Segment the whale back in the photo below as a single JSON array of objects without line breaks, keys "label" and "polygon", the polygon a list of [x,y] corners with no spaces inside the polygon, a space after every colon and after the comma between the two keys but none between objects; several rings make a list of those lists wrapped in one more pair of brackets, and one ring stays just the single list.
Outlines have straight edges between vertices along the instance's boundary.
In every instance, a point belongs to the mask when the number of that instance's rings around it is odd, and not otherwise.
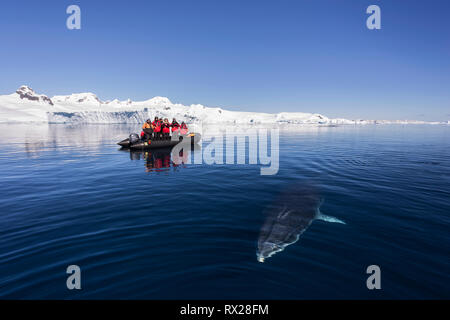
[{"label": "whale back", "polygon": [[280,251],[284,250],[285,247],[297,241],[299,237],[311,224],[318,214],[318,209],[321,203],[321,200],[316,188],[310,185],[294,185],[281,192],[270,205],[266,208],[265,213],[266,218],[259,235],[257,256],[260,261]]}]

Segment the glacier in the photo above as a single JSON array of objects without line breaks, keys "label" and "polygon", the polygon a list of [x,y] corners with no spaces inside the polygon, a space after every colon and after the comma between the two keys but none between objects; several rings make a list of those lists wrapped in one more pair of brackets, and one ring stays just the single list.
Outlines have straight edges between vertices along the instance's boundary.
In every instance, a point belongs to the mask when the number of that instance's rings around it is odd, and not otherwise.
[{"label": "glacier", "polygon": [[167,97],[156,97],[143,101],[133,101],[129,99],[125,101],[114,100],[110,101],[102,101],[93,93],[80,93],[68,95],[60,95],[50,98],[45,95],[38,94],[28,86],[24,85],[15,92],[9,95],[0,95],[0,123],[22,123],[27,122],[85,124],[112,124],[141,123],[148,119],[157,116],[171,119],[175,117],[179,121],[184,121],[188,123],[195,123],[212,124],[216,123],[239,124],[286,124],[309,125],[392,124],[450,124],[450,121],[440,122],[431,122],[408,120],[366,120],[362,119],[354,120],[340,118],[334,119],[315,113],[291,112],[281,112],[276,114],[225,110],[218,107],[207,107],[200,104],[193,104],[189,106],[177,103],[172,103]]}]

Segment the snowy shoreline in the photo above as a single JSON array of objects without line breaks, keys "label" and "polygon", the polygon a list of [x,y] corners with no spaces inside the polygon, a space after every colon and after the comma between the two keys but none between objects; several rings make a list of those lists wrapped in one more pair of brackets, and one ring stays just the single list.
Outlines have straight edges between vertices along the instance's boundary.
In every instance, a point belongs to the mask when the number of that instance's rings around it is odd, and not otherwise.
[{"label": "snowy shoreline", "polygon": [[22,86],[13,94],[0,96],[0,123],[53,123],[86,124],[109,124],[142,123],[147,119],[156,116],[172,119],[174,117],[181,121],[189,123],[226,124],[240,124],[257,125],[262,124],[325,125],[356,125],[379,124],[450,124],[450,121],[438,122],[431,122],[412,120],[352,120],[339,118],[333,119],[317,113],[283,112],[276,114],[234,111],[230,111],[219,108],[208,107],[198,104],[188,106],[172,103],[168,98],[157,97],[144,101],[121,101],[117,100],[109,101],[101,101],[94,93],[82,93],[63,96],[55,96],[51,98],[35,93],[30,87]]}]

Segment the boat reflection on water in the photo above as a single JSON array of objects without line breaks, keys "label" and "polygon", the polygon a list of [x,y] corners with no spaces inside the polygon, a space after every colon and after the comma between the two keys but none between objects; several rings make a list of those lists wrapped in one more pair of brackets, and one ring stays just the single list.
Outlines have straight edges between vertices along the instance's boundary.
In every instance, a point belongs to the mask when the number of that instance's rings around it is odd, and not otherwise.
[{"label": "boat reflection on water", "polygon": [[167,148],[161,148],[144,151],[129,151],[131,160],[144,160],[146,172],[158,172],[169,171],[172,169],[175,171],[180,168],[184,168],[190,161],[190,155],[192,151],[199,150],[200,146],[195,144],[192,148],[183,148],[177,152],[171,147]]}]

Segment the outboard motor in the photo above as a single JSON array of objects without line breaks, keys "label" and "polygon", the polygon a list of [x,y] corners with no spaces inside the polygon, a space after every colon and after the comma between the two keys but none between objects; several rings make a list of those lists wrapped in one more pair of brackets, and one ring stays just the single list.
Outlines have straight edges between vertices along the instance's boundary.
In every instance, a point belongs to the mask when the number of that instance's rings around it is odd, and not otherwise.
[{"label": "outboard motor", "polygon": [[138,134],[134,133],[133,133],[131,134],[130,134],[129,138],[130,144],[134,144],[138,142],[140,140]]}]

